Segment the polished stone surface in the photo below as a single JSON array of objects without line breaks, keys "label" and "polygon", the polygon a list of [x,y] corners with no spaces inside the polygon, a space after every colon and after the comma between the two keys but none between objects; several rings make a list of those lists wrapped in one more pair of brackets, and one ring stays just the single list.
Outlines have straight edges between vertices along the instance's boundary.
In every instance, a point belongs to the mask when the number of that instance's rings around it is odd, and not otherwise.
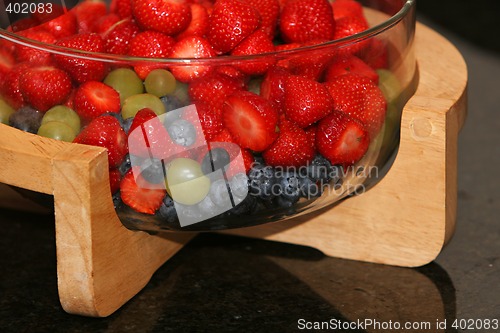
[{"label": "polished stone surface", "polygon": [[[399,268],[330,258],[313,249],[291,245],[219,235],[203,235],[198,237],[158,271],[143,291],[116,313],[105,319],[86,318],[67,314],[60,307],[57,292],[54,222],[53,217],[17,213],[1,210],[0,259],[0,332],[223,332],[227,331],[256,332],[287,332],[297,330],[300,318],[311,322],[338,319],[344,322],[367,318],[384,322],[432,322],[434,332],[462,332],[450,327],[454,319],[500,319],[500,225],[498,217],[500,210],[500,178],[497,173],[500,162],[500,93],[500,58],[496,54],[442,28],[436,27],[456,44],[468,62],[470,72],[469,117],[459,139],[459,193],[458,224],[455,237],[434,263],[418,269]],[[342,330],[346,332],[389,332],[388,328],[375,331],[372,326],[357,330]],[[436,321],[442,322],[447,319],[448,330],[435,330]],[[478,332],[482,330],[462,330],[466,332]],[[421,329],[414,332],[432,332]]]}]

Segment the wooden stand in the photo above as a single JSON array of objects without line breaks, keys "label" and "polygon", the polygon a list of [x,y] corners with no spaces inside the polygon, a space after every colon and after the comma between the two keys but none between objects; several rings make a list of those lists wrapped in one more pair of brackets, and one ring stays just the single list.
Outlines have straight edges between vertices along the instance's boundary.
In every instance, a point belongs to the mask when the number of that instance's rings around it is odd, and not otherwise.
[{"label": "wooden stand", "polygon": [[[403,266],[419,266],[430,262],[437,256],[454,231],[457,199],[457,135],[465,120],[467,72],[465,63],[459,53],[444,37],[419,24],[416,35],[416,53],[419,67],[420,81],[417,91],[404,109],[401,127],[401,145],[393,167],[381,182],[365,194],[344,201],[334,209],[284,222],[233,231],[232,234],[300,244],[317,248],[328,255],[351,259]],[[57,267],[59,294],[62,306],[69,313],[91,316],[109,316],[143,288],[157,269],[189,241],[195,234],[176,233],[159,236],[151,236],[143,232],[134,232],[124,228],[115,213],[109,191],[106,150],[100,148],[59,142],[22,132],[0,124],[0,182],[35,191],[54,195],[56,223]]]}]

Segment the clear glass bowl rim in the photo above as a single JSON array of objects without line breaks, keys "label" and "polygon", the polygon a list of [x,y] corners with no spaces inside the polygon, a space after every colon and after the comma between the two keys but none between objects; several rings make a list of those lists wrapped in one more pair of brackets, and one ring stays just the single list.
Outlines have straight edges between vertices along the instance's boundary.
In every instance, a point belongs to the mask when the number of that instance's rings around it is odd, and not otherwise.
[{"label": "clear glass bowl rim", "polygon": [[385,21],[360,33],[343,38],[309,46],[305,46],[298,48],[254,55],[242,56],[222,56],[210,58],[145,58],[84,51],[48,44],[27,38],[0,28],[0,37],[17,44],[19,44],[55,54],[89,60],[113,63],[157,63],[174,66],[189,65],[222,65],[237,62],[256,61],[260,59],[271,57],[278,59],[299,55],[305,52],[310,52],[334,47],[337,48],[359,42],[380,34],[397,24],[405,17],[415,5],[416,0],[406,0],[400,10],[394,15]]}]

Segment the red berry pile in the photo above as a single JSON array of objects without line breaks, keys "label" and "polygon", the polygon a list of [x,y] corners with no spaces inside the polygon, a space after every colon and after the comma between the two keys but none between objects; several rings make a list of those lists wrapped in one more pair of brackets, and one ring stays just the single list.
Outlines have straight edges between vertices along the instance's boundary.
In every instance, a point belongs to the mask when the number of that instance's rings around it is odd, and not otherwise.
[{"label": "red berry pile", "polygon": [[[23,116],[13,116],[21,109],[23,114],[35,114],[42,120],[39,128],[30,127],[30,131],[57,139],[108,148],[111,190],[120,191],[122,201],[134,211],[155,215],[168,207],[166,190],[142,185],[155,182],[150,171],[133,178],[130,158],[143,158],[153,151],[153,158],[160,160],[172,154],[201,163],[202,159],[184,151],[190,138],[179,136],[176,131],[189,132],[189,117],[178,120],[172,130],[157,117],[173,109],[195,103],[205,141],[215,147],[221,142],[237,144],[243,157],[246,172],[251,174],[253,161],[272,167],[305,167],[321,156],[331,165],[350,166],[362,159],[384,124],[387,103],[378,85],[378,70],[389,65],[385,43],[374,38],[334,49],[330,47],[298,52],[292,50],[349,36],[369,29],[361,4],[354,0],[154,0],[113,0],[109,9],[101,0],[88,0],[51,20],[37,21],[36,15],[13,28],[21,36],[45,43],[86,52],[106,53],[144,58],[201,59],[229,56],[260,56],[247,60],[230,59],[212,64],[201,62],[166,64],[159,61],[108,62],[47,52],[0,39],[0,121],[22,129]],[[128,146],[129,137],[137,127],[144,128],[148,128],[147,151]],[[170,134],[174,143],[170,148],[153,148],[154,143],[163,142]],[[239,154],[229,151],[228,159]],[[297,202],[285,196],[286,202]],[[200,144],[199,137],[192,144]]]}]

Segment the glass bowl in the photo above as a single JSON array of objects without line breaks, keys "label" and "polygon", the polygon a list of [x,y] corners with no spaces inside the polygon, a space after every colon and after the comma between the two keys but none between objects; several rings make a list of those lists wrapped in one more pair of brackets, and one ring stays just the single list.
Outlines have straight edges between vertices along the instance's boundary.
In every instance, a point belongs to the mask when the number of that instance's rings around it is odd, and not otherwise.
[{"label": "glass bowl", "polygon": [[[151,232],[166,231],[209,231],[245,227],[284,220],[334,205],[354,195],[361,195],[375,185],[389,170],[398,148],[401,112],[416,88],[417,74],[413,45],[415,26],[415,0],[368,0],[360,2],[368,28],[334,40],[287,44],[276,38],[274,51],[253,55],[223,54],[208,58],[153,58],[85,51],[32,39],[30,32],[41,27],[24,24],[31,19],[24,17],[16,22],[8,21],[0,32],[0,76],[1,82],[0,121],[26,131],[81,144],[94,144],[109,148],[110,188],[117,215],[126,228]],[[33,67],[53,67],[69,72],[71,93],[56,103],[66,106],[54,109],[11,87],[21,75]],[[90,81],[103,82],[114,89],[120,97],[119,109],[98,117],[90,117],[77,109],[75,99],[86,99],[79,91]],[[96,119],[104,117],[110,122],[120,124],[120,133],[114,135],[126,141],[125,151],[117,153],[116,148],[103,141],[90,139],[88,134]],[[97,67],[106,72],[97,79],[84,79],[86,71]],[[50,128],[55,122],[75,127],[73,135]],[[144,120],[134,125],[137,112],[147,107],[154,113],[144,111]],[[328,112],[316,115],[321,105],[328,105]],[[273,131],[261,132],[263,127],[273,127]],[[152,71],[159,73],[157,77],[146,75]],[[314,100],[326,90],[328,95]]]}]

